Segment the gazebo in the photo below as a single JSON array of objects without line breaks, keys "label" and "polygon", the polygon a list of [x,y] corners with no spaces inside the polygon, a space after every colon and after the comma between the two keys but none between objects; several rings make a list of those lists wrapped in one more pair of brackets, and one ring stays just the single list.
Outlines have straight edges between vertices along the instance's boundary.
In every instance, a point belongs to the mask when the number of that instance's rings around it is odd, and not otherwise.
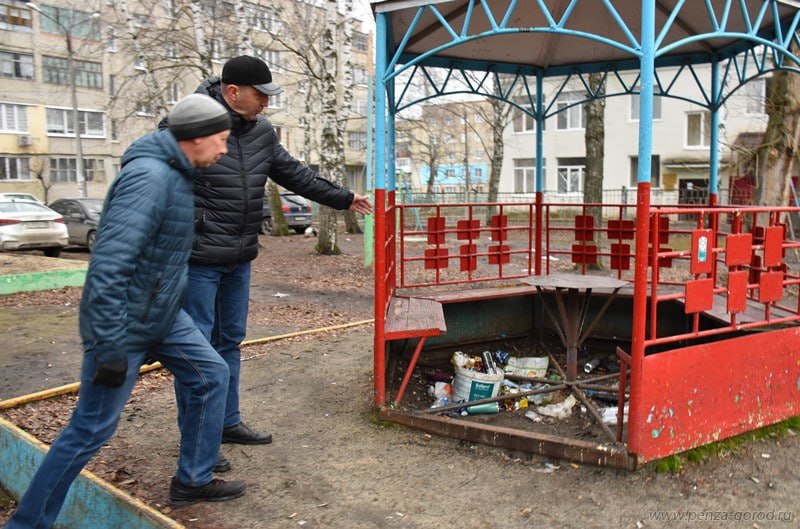
[{"label": "gazebo", "polygon": [[[634,468],[646,462],[800,415],[800,312],[795,291],[800,279],[786,264],[786,251],[796,245],[787,238],[785,216],[795,210],[784,207],[718,207],[719,111],[730,96],[745,83],[779,69],[797,71],[799,2],[771,0],[646,0],[639,2],[604,0],[387,0],[372,2],[376,22],[375,189],[375,288],[374,401],[383,418],[439,434],[586,462]],[[559,387],[573,392],[594,413],[587,390],[618,379],[618,431],[600,425],[607,439],[593,442],[404,408],[401,400],[427,347],[453,346],[510,335],[532,334],[545,323],[566,349],[567,367],[558,378]],[[424,100],[463,93],[504,100],[535,120],[536,196],[527,204],[396,204],[394,152],[396,113]],[[637,204],[578,204],[566,219],[556,206],[543,202],[543,137],[545,120],[594,98],[637,95],[640,99]],[[683,99],[710,112],[709,203],[701,207],[651,206],[650,169],[654,97]],[[619,375],[580,381],[574,373],[576,351],[594,332],[618,338]],[[556,254],[580,271],[565,279],[550,268]],[[556,106],[559,93],[577,84],[585,98]],[[413,232],[405,222],[413,215],[425,217],[424,228]],[[390,380],[396,366],[404,375],[395,393]],[[484,223],[477,208],[493,208],[489,223]],[[607,271],[603,279],[589,269],[600,262]],[[414,83],[426,85],[424,94],[413,90]],[[565,249],[556,243],[559,237],[570,239]],[[627,427],[623,427],[623,410],[629,407]]]}]

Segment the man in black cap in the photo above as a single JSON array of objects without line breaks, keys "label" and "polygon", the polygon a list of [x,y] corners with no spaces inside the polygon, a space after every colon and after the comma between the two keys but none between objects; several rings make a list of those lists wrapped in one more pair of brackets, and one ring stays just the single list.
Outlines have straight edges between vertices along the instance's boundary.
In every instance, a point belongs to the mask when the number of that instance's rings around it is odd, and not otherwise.
[{"label": "man in black cap", "polygon": [[79,400],[69,423],[55,440],[5,529],[48,529],[54,524],[72,482],[90,459],[112,436],[147,354],[162,363],[186,389],[188,402],[181,439],[177,471],[170,484],[169,501],[176,506],[202,501],[222,501],[240,497],[246,491],[243,481],[228,482],[211,478],[214,461],[219,452],[228,382],[228,368],[180,305],[187,282],[187,267],[194,231],[193,178],[199,173],[197,169],[211,166],[225,154],[231,121],[226,108],[207,96],[193,94],[176,103],[170,114],[170,129],[151,133],[135,141],[122,156],[122,169],[108,191],[82,295],[78,324],[84,348]]},{"label": "man in black cap", "polygon": [[[336,209],[368,214],[373,208],[367,198],[322,178],[289,154],[280,143],[273,125],[261,114],[269,103],[269,98],[281,93],[282,89],[274,83],[268,66],[260,59],[246,55],[232,58],[224,65],[221,77],[214,76],[202,82],[196,91],[210,96],[228,108],[233,123],[227,153],[215,164],[205,169],[195,183],[195,238],[190,261],[189,286],[184,308],[227,364],[230,374],[222,443],[267,444],[273,440],[270,433],[253,430],[243,422],[239,410],[240,345],[246,334],[251,263],[258,253],[258,234],[262,221],[264,192],[268,177],[285,188],[305,197]],[[186,388],[176,380],[179,425],[185,424],[188,405]],[[229,469],[230,465],[221,454],[216,466],[219,472]]]}]

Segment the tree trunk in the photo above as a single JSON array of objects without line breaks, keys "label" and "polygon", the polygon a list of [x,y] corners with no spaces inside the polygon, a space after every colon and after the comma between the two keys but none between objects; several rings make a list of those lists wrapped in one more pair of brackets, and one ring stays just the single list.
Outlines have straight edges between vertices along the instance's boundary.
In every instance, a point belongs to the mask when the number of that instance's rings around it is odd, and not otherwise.
[{"label": "tree trunk", "polygon": [[769,118],[762,145],[758,150],[755,197],[757,205],[772,206],[786,205],[789,191],[789,183],[797,150],[800,119],[800,78],[792,72],[778,71],[774,75],[767,105]]},{"label": "tree trunk", "polygon": [[351,234],[363,234],[363,231],[358,222],[355,212],[349,210],[344,212],[343,213],[346,233]]},{"label": "tree trunk", "polygon": [[[503,163],[504,149],[503,131],[508,115],[508,111],[503,109],[504,103],[499,100],[491,99],[492,115],[492,155],[490,161],[490,172],[488,186],[488,193],[487,202],[497,202],[500,181]],[[497,206],[488,206],[486,213],[486,225],[490,224],[492,216],[496,215],[497,211]]]},{"label": "tree trunk", "polygon": [[[340,180],[339,175],[344,164],[342,131],[339,126],[338,113],[339,100],[337,87],[336,24],[337,4],[336,0],[327,0],[326,5],[326,27],[322,37],[322,53],[325,64],[325,72],[322,77],[322,130],[321,137],[320,170],[321,175],[331,181],[336,182]],[[320,231],[315,251],[320,254],[327,255],[337,255],[341,253],[337,243],[336,222],[336,213],[333,209],[323,205],[320,209]]]},{"label": "tree trunk", "polygon": [[270,234],[274,236],[288,236],[289,232],[284,214],[282,208],[282,204],[279,190],[276,184],[270,180],[267,186],[271,220],[270,221],[271,227]]},{"label": "tree trunk", "polygon": [[[589,78],[590,89],[598,96],[592,99],[584,105],[586,116],[585,144],[586,154],[585,175],[583,199],[585,203],[594,203],[598,204],[602,202],[604,151],[604,119],[605,99],[600,97],[604,94],[604,89],[601,85],[604,81],[603,73],[592,73]],[[602,219],[602,209],[598,206],[587,208],[587,214],[594,217],[594,226],[600,226]],[[598,260],[597,266],[590,267],[595,269],[603,268]]]}]

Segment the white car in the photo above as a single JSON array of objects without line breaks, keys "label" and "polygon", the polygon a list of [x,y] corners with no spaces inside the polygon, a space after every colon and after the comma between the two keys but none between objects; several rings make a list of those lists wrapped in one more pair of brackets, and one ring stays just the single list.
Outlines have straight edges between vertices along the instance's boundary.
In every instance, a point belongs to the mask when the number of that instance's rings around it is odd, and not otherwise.
[{"label": "white car", "polygon": [[15,192],[9,192],[7,193],[0,193],[0,201],[15,200],[21,200],[39,203],[43,205],[43,202],[35,196],[29,193]]},{"label": "white car", "polygon": [[47,257],[57,257],[68,242],[68,230],[63,218],[60,214],[39,203],[23,200],[7,200],[0,200],[0,250],[42,250]]}]

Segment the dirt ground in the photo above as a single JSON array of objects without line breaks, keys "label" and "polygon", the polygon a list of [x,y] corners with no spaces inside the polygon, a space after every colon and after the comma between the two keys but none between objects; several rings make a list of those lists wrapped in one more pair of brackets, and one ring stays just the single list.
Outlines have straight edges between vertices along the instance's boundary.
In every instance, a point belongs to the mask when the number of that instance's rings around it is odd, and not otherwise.
[{"label": "dirt ground", "polygon": [[[795,527],[800,513],[800,442],[793,432],[748,443],[672,474],[657,474],[649,467],[635,473],[582,466],[436,437],[377,421],[372,411],[372,326],[300,337],[246,348],[241,393],[244,418],[253,425],[270,430],[276,439],[272,445],[256,447],[222,446],[234,469],[223,477],[247,481],[249,489],[243,498],[230,502],[171,509],[166,506],[167,485],[176,461],[178,437],[170,376],[164,372],[147,375],[138,383],[115,437],[90,464],[88,468],[190,527],[207,529],[316,527],[323,528],[490,528],[743,527]],[[330,258],[310,255],[315,241],[298,236],[262,239],[265,248],[254,264],[249,339],[371,318],[372,275],[363,268],[362,238],[343,235],[340,240],[345,255]],[[0,354],[0,399],[76,380],[79,358],[76,311],[80,288],[54,292],[0,297],[0,326],[14,330],[5,334],[7,345]],[[67,419],[73,396],[10,411],[4,415],[49,443]],[[680,513],[696,518],[693,522],[667,522],[655,518]],[[4,508],[0,497],[0,525],[6,520],[14,502]],[[770,521],[765,518],[791,511],[791,521]],[[88,254],[77,253],[68,257],[84,261]]]}]

